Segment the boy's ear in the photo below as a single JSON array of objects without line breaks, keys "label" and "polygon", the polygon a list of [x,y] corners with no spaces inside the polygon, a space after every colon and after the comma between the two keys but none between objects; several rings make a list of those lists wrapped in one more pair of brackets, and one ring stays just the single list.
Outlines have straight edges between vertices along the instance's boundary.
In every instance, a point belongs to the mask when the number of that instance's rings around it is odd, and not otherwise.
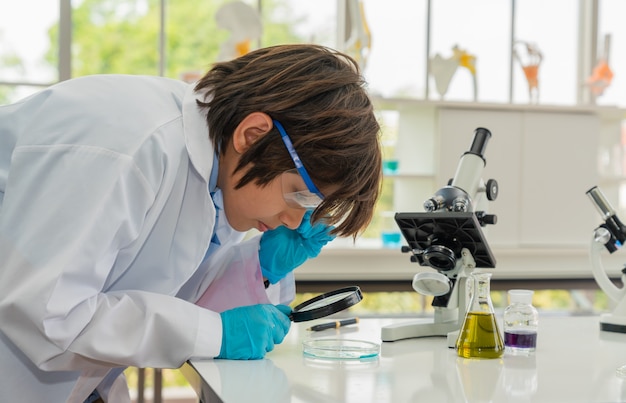
[{"label": "boy's ear", "polygon": [[236,128],[233,137],[233,146],[236,152],[240,154],[244,153],[260,138],[266,134],[272,129],[273,125],[271,117],[265,113],[261,112],[252,112],[243,119]]}]

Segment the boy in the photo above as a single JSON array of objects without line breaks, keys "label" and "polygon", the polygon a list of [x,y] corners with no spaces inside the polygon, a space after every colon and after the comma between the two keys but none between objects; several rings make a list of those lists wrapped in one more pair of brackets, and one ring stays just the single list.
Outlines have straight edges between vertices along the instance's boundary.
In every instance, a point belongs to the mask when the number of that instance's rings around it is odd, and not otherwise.
[{"label": "boy", "polygon": [[[167,78],[112,75],[85,77],[63,82],[15,104],[0,107],[0,370],[0,401],[83,401],[95,390],[106,402],[129,398],[119,376],[122,367],[177,367],[190,358],[258,359],[282,341],[290,326],[288,302],[293,295],[292,270],[318,253],[333,236],[355,236],[370,222],[381,184],[381,161],[377,122],[355,61],[327,48],[311,45],[286,45],[257,50],[232,61],[216,64],[194,87]],[[267,292],[255,299],[242,287],[240,292],[221,294],[219,290],[250,276],[268,284]],[[262,235],[241,243],[244,233],[255,227]]]}]

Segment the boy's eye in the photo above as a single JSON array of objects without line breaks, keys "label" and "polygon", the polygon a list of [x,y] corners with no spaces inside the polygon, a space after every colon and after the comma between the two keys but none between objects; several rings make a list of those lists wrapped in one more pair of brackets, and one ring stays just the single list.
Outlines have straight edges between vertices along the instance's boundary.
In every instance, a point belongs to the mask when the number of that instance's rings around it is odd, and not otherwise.
[{"label": "boy's eye", "polygon": [[306,185],[296,170],[295,169],[285,172],[282,176],[282,187],[283,193],[287,194],[305,191],[308,191]]},{"label": "boy's eye", "polygon": [[288,205],[298,208],[304,208],[308,209],[317,207],[322,201],[317,195],[311,193],[307,190],[308,191],[300,191],[288,193],[283,193],[283,196]]},{"label": "boy's eye", "polygon": [[283,197],[287,204],[288,205],[293,208],[300,208],[309,209],[316,208],[322,201],[319,195],[310,191],[303,179],[300,175],[297,170],[293,169],[283,173],[281,177]]}]

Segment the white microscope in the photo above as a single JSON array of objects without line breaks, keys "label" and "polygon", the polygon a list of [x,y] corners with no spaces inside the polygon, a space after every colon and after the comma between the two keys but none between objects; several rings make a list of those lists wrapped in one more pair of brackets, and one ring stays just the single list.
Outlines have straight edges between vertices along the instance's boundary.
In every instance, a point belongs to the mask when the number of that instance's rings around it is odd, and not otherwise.
[{"label": "white microscope", "polygon": [[601,253],[605,248],[611,254],[618,250],[626,241],[626,227],[618,218],[615,211],[596,185],[586,192],[602,216],[604,223],[594,230],[590,248],[590,256],[593,276],[600,287],[607,295],[611,299],[617,304],[612,313],[605,313],[600,316],[600,330],[605,331],[626,333],[626,267],[622,268],[621,282],[623,287],[619,288],[608,277],[601,260]]},{"label": "white microscope", "polygon": [[484,183],[481,176],[486,163],[483,154],[487,143],[491,136],[491,132],[484,128],[476,128],[470,150],[462,155],[454,177],[449,183],[424,202],[425,212],[395,213],[395,220],[408,244],[402,247],[402,252],[412,252],[410,260],[424,266],[429,266],[438,272],[420,272],[414,276],[412,286],[419,293],[433,296],[434,320],[426,323],[422,321],[395,324],[383,327],[381,331],[382,341],[393,341],[410,338],[436,336],[448,336],[448,346],[453,346],[466,313],[466,285],[467,275],[475,268],[495,268],[495,259],[480,228],[488,224],[495,224],[498,218],[494,215],[488,214],[479,208],[489,200],[495,200],[498,193],[498,184],[493,178]]}]

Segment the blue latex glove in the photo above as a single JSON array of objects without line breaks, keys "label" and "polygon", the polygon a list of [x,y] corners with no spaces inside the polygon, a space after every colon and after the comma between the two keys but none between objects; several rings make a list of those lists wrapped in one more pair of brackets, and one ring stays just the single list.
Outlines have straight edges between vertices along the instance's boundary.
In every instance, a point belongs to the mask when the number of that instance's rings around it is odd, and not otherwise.
[{"label": "blue latex glove", "polygon": [[275,344],[281,343],[289,330],[291,323],[288,315],[292,312],[291,308],[285,305],[260,304],[234,308],[221,313],[222,325],[222,343],[220,353],[216,358],[246,360],[263,358],[267,352],[272,351]]},{"label": "blue latex glove", "polygon": [[279,281],[297,267],[304,263],[307,259],[316,257],[320,252],[323,246],[336,237],[328,233],[334,228],[321,222],[311,225],[311,219],[312,211],[308,210],[305,214],[299,227],[295,230],[282,226],[263,233],[260,242],[259,258],[263,276],[273,284]]}]

